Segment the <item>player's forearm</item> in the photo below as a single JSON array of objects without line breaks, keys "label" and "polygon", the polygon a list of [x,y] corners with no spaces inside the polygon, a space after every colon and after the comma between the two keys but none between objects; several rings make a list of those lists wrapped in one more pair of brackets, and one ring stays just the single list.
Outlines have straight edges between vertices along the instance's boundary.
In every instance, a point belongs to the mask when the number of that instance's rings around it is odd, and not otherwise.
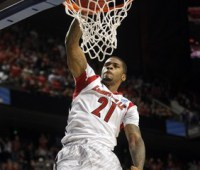
[{"label": "player's forearm", "polygon": [[83,73],[86,68],[87,64],[87,61],[85,55],[79,45],[79,42],[82,35],[82,32],[80,28],[79,23],[76,19],[74,19],[71,24],[68,32],[67,33],[65,41],[67,58],[67,64],[70,71],[74,77],[78,77]]},{"label": "player's forearm", "polygon": [[136,167],[140,170],[143,170],[144,165],[145,161],[145,147],[144,142],[142,138],[137,139],[134,143],[130,143],[129,146],[129,148],[132,159],[133,162],[135,167]]},{"label": "player's forearm", "polygon": [[76,19],[74,19],[71,24],[70,27],[70,28],[66,35],[65,42],[66,48],[71,48],[73,46],[79,46],[79,42],[82,34],[82,32],[80,28],[79,23]]}]

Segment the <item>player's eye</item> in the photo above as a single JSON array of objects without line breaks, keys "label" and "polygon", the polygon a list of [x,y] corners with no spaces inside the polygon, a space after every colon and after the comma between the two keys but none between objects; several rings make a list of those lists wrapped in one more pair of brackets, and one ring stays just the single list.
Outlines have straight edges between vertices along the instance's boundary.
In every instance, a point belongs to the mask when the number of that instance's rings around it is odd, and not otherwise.
[{"label": "player's eye", "polygon": [[116,68],[118,68],[121,67],[117,64],[114,64],[115,69]]}]

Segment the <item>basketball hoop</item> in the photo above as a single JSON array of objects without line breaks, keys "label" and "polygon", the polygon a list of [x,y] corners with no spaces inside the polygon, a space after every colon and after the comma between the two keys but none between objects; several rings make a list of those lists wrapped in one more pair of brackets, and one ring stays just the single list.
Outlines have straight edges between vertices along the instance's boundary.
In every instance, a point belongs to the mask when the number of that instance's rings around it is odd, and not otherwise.
[{"label": "basketball hoop", "polygon": [[103,61],[107,55],[112,55],[113,51],[117,48],[117,29],[121,24],[122,20],[127,16],[128,11],[131,7],[133,0],[120,0],[123,2],[119,4],[116,3],[117,0],[66,0],[63,4],[65,7],[66,14],[67,14],[75,18],[79,21],[82,32],[82,40],[81,47],[84,52],[89,54],[90,59],[98,58],[99,61]]}]

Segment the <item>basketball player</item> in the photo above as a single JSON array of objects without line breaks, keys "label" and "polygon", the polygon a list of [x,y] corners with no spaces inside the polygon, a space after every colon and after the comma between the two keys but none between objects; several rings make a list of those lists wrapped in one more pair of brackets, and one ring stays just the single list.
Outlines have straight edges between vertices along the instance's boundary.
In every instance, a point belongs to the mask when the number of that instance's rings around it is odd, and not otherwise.
[{"label": "basketball player", "polygon": [[131,170],[142,170],[144,165],[145,157],[145,146],[138,126],[139,118],[137,107],[130,101],[124,97],[117,90],[121,83],[126,80],[126,65],[119,57],[112,57],[107,59],[102,69],[101,77],[95,74],[94,70],[90,67],[82,50],[79,45],[79,41],[81,37],[82,33],[80,29],[78,21],[74,18],[66,37],[66,45],[67,61],[68,67],[72,74],[75,80],[75,89],[71,106],[69,113],[68,122],[65,135],[62,140],[63,148],[59,152],[56,159],[55,170],[123,170],[117,157],[113,152],[113,150],[116,145],[116,138],[119,133],[121,124],[124,126],[129,145],[131,155],[134,166],[131,167]]}]

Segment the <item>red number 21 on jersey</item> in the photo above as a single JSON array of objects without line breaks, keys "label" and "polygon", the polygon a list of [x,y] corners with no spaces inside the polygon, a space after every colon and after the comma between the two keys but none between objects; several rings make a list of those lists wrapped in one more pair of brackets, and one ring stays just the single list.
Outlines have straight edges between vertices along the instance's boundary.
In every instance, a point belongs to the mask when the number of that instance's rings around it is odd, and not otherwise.
[{"label": "red number 21 on jersey", "polygon": [[[106,97],[103,97],[99,98],[98,102],[102,104],[97,108],[91,112],[93,114],[99,117],[101,116],[101,115],[100,111],[106,107],[108,103],[108,99]],[[117,104],[112,101],[112,105],[111,106],[106,114],[105,119],[104,117],[104,121],[108,122],[111,116],[117,105]]]}]

